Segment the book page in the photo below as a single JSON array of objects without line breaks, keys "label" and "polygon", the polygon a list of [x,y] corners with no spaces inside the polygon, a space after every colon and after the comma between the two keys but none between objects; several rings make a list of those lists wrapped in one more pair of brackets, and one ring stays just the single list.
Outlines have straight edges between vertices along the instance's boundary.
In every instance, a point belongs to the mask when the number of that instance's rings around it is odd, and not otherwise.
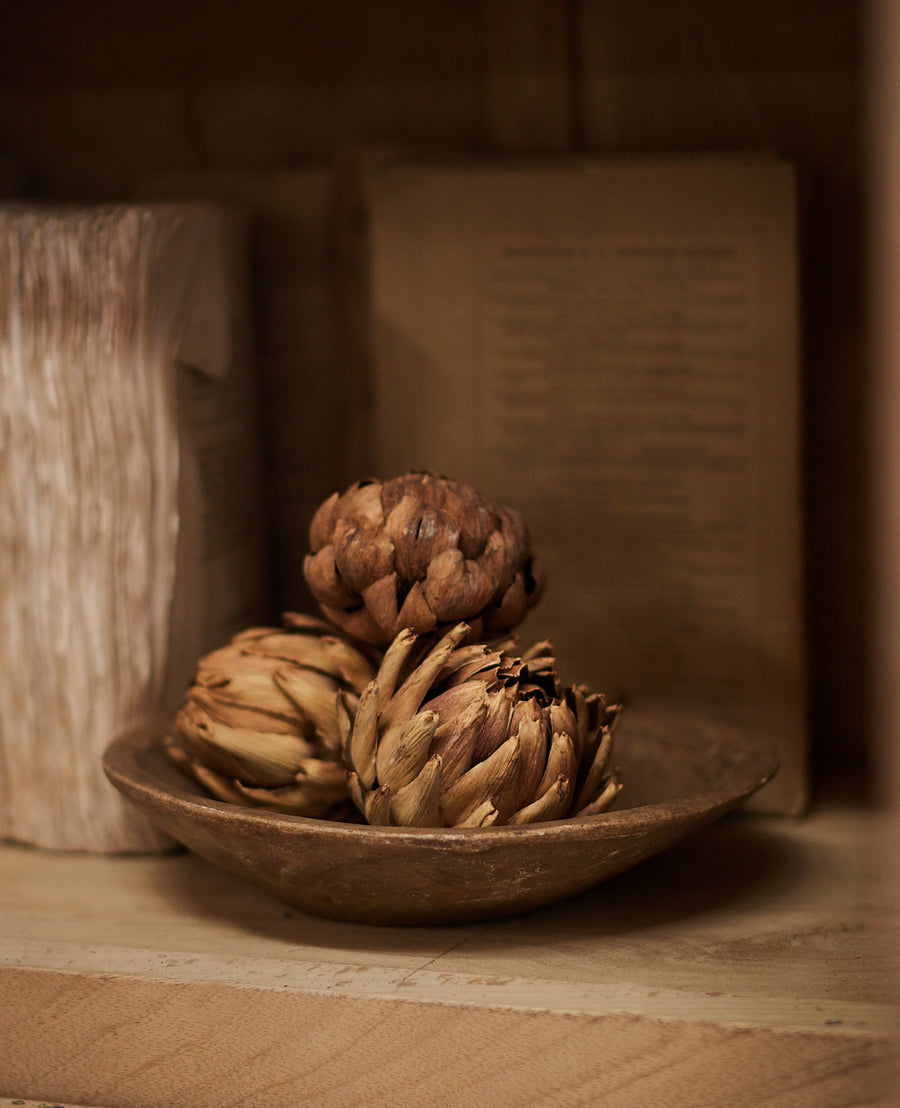
[{"label": "book page", "polygon": [[798,811],[806,799],[806,751],[801,597],[798,314],[794,177],[792,167],[775,159],[704,161],[603,163],[561,167],[399,167],[372,178],[369,189],[378,457],[381,476],[421,466],[450,474],[523,511],[547,574],[547,591],[520,631],[520,642],[552,637],[565,676],[636,704],[681,704],[739,721],[779,743],[782,769],[756,802],[767,809]]}]

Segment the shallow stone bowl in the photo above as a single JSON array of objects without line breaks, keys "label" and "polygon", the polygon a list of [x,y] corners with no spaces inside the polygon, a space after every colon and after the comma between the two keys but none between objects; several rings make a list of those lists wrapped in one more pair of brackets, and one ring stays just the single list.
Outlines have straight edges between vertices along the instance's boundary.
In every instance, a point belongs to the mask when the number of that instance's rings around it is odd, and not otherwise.
[{"label": "shallow stone bowl", "polygon": [[517,827],[478,829],[418,829],[371,827],[268,812],[213,800],[168,761],[162,749],[163,724],[131,731],[113,740],[103,756],[107,777],[123,795],[172,838],[209,861],[256,884],[282,902],[317,916],[367,924],[420,925],[460,923],[522,913],[572,896],[652,856],[728,812],[764,785],[777,770],[777,755],[772,744],[720,720],[660,708],[625,711],[617,727],[614,759],[625,785],[613,810],[598,816]]}]

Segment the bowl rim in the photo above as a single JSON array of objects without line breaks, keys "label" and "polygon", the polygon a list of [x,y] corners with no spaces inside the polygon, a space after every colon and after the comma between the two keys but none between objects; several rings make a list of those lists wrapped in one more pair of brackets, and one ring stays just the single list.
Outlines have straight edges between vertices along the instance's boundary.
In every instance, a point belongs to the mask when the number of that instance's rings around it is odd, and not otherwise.
[{"label": "bowl rim", "polygon": [[711,785],[709,789],[666,800],[630,808],[613,809],[593,816],[573,817],[525,825],[478,828],[450,827],[440,828],[390,827],[302,816],[233,804],[194,792],[187,776],[182,789],[148,770],[137,761],[139,752],[157,747],[172,721],[157,720],[127,729],[113,738],[102,754],[102,769],[113,785],[127,794],[139,794],[154,802],[162,801],[185,812],[203,809],[209,816],[242,825],[255,824],[288,833],[385,842],[394,844],[445,845],[456,843],[476,850],[514,841],[537,841],[550,838],[578,841],[601,837],[640,834],[670,821],[712,816],[735,807],[767,783],[779,769],[778,750],[770,740],[740,738],[741,765],[721,783]]}]

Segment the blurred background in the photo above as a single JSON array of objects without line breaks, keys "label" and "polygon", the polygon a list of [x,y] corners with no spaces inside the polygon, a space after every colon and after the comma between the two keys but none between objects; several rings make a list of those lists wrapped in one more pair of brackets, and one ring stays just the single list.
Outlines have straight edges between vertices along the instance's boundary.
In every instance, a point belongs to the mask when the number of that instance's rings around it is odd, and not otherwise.
[{"label": "blurred background", "polygon": [[598,153],[769,150],[797,159],[803,170],[804,429],[810,712],[815,775],[871,780],[876,737],[873,725],[869,571],[874,556],[867,505],[868,399],[876,378],[869,359],[866,242],[867,150],[873,138],[869,52],[872,18],[890,22],[891,4],[871,8],[846,0],[765,0],[757,4],[671,0],[334,0],[316,3],[276,0],[138,4],[116,0],[44,0],[37,4],[0,2],[0,194],[101,203],[197,189],[261,205],[254,289],[261,363],[269,374],[264,416],[278,473],[273,484],[276,548],[272,569],[273,604],[284,608],[303,602],[291,552],[302,542],[308,516],[292,506],[317,502],[344,481],[339,451],[321,450],[322,437],[297,435],[309,422],[309,395],[335,351],[316,289],[303,274],[326,269],[322,180],[336,159],[358,146],[424,147],[482,153]]}]

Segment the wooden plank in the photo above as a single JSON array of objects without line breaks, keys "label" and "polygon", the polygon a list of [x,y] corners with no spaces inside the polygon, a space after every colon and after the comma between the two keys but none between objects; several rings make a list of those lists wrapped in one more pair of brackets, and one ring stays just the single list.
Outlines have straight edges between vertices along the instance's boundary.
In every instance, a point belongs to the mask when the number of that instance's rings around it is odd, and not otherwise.
[{"label": "wooden plank", "polygon": [[296,992],[286,983],[282,992],[202,984],[187,988],[136,978],[68,976],[13,971],[4,978],[3,998],[7,1013],[18,1007],[15,1037],[4,1027],[7,1045],[19,1046],[22,1033],[39,1031],[52,1048],[25,1054],[15,1049],[8,1079],[31,1096],[46,1087],[120,1108],[146,1108],[159,1103],[189,1103],[201,1108],[269,1102],[326,1105],[468,1105],[474,1100],[504,1108],[601,1103],[610,1108],[656,1103],[696,1107],[719,1104],[727,1091],[749,1106],[887,1104],[888,1062],[882,1047],[863,1037],[723,1026],[703,1021],[659,1020],[619,1015],[562,1018],[555,1012],[412,1002]]},{"label": "wooden plank", "polygon": [[835,1106],[888,1104],[892,1064],[892,892],[869,845],[888,830],[872,813],[836,808],[797,823],[762,817],[729,819],[577,900],[518,919],[455,928],[373,928],[308,918],[188,853],[162,857],[73,857],[9,847],[0,850],[0,1026],[0,1094],[127,1108],[166,1102],[216,1106],[271,1102],[328,1105],[464,1105],[477,1098],[490,1105],[704,1105]]},{"label": "wooden plank", "polygon": [[[66,1106],[50,1104],[45,1100],[28,1100],[18,1097],[12,1098],[0,1097],[0,1108],[89,1108],[85,1105],[77,1105],[69,1101]],[[101,1108],[96,1105],[92,1108]]]}]

